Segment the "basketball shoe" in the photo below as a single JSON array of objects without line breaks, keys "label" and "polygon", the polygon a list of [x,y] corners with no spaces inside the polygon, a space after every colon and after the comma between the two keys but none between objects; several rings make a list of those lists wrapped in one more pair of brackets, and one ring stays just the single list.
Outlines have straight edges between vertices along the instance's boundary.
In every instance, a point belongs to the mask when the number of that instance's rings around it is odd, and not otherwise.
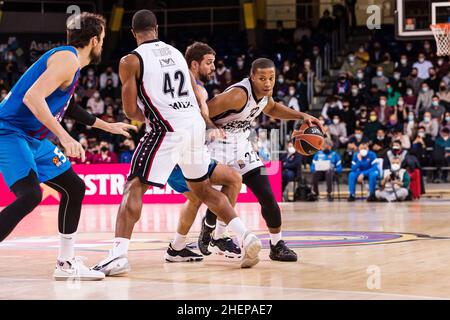
[{"label": "basketball shoe", "polygon": [[87,281],[92,281],[103,280],[106,276],[101,272],[91,269],[84,265],[82,257],[76,257],[69,261],[65,261],[57,260],[55,270],[53,276],[56,281],[74,280]]},{"label": "basketball shoe", "polygon": [[281,239],[276,245],[272,245],[271,241],[270,244],[270,253],[269,255],[270,259],[278,261],[297,261],[298,258],[296,253],[292,250],[286,246],[285,242]]},{"label": "basketball shoe", "polygon": [[212,238],[211,234],[214,231],[215,227],[209,227],[206,223],[205,218],[206,220],[206,215],[202,220],[202,224],[201,229],[198,240],[198,247],[200,251],[203,255],[210,255],[211,253],[212,252],[208,251],[208,247]]},{"label": "basketball shoe", "polygon": [[241,268],[250,268],[255,265],[259,262],[259,257],[258,255],[262,247],[261,241],[251,232],[248,232],[244,235],[241,247],[242,247],[244,254],[241,261]]},{"label": "basketball shoe", "polygon": [[114,276],[119,275],[130,272],[131,268],[129,264],[127,255],[115,256],[113,254],[111,249],[108,256],[95,266],[92,269],[103,273],[103,274],[107,276]]},{"label": "basketball shoe", "polygon": [[233,240],[229,237],[228,236],[224,236],[224,237],[217,239],[212,238],[209,244],[208,249],[211,253],[215,253],[216,254],[225,256],[226,258],[233,259],[239,259],[242,257],[241,250],[238,245],[235,244]]},{"label": "basketball shoe", "polygon": [[192,262],[201,261],[203,260],[203,256],[196,253],[191,250],[187,247],[186,247],[181,250],[177,250],[173,249],[171,243],[170,243],[166,253],[165,256],[165,260],[168,262]]}]

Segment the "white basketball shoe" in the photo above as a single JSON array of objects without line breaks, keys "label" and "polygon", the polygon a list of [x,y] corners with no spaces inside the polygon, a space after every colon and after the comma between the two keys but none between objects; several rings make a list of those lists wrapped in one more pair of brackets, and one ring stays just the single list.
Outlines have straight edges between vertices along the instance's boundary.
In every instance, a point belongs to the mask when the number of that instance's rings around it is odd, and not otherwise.
[{"label": "white basketball shoe", "polygon": [[128,258],[126,254],[118,256],[113,255],[112,249],[110,250],[107,258],[106,258],[96,265],[92,269],[102,273],[107,276],[114,276],[124,274],[130,272],[131,268],[128,261]]},{"label": "white basketball shoe", "polygon": [[241,263],[241,268],[250,268],[255,265],[260,261],[258,255],[262,247],[261,241],[251,232],[247,232],[244,236],[242,246],[244,254]]},{"label": "white basketball shoe", "polygon": [[101,272],[93,270],[84,265],[83,261],[84,259],[80,257],[76,257],[69,261],[63,261],[57,260],[56,267],[53,276],[56,281],[76,280],[83,281],[94,281],[103,280],[106,276]]}]

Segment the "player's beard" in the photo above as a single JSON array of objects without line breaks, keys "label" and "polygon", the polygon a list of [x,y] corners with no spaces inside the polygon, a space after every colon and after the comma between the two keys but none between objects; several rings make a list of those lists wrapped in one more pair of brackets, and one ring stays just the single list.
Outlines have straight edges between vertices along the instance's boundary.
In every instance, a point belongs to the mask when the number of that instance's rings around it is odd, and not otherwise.
[{"label": "player's beard", "polygon": [[202,83],[206,83],[210,81],[211,79],[211,77],[207,74],[199,74],[199,79]]},{"label": "player's beard", "polygon": [[96,65],[100,63],[101,59],[101,55],[102,51],[100,50],[97,54],[94,49],[93,47],[89,55],[90,60],[90,64]]}]

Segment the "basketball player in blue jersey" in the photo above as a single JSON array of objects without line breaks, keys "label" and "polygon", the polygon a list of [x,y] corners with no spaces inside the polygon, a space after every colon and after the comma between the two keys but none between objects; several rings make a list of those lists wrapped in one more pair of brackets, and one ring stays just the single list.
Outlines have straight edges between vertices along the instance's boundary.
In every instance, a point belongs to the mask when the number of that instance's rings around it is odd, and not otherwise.
[{"label": "basketball player in blue jersey", "polygon": [[[166,261],[173,262],[200,261],[204,258],[186,247],[187,234],[195,220],[195,219],[202,202],[188,187],[180,167],[178,165],[172,172],[169,178],[168,183],[174,190],[184,195],[187,200],[182,207],[176,234],[174,239],[169,246],[165,257]],[[214,63],[215,59],[215,51],[205,43],[197,42],[187,48],[185,56],[190,71],[193,76],[200,91],[202,92],[205,103],[208,99],[208,94],[203,86],[206,82],[210,81],[215,69]],[[212,159],[208,172],[212,184],[222,186],[222,191],[228,198],[232,206],[235,206],[241,187],[242,178],[238,172],[223,164],[219,164]],[[209,251],[237,261],[241,257],[241,250],[228,235],[224,234],[226,225],[223,221],[218,220],[218,226],[211,238]],[[225,135],[224,133],[215,131],[213,126],[208,132],[208,141],[214,140],[217,137]],[[207,109],[201,111],[205,121],[209,121],[209,113]]]},{"label": "basketball player in blue jersey", "polygon": [[[9,188],[16,196],[16,200],[0,212],[0,241],[4,240],[13,230],[19,222],[39,204],[42,198],[40,183],[44,183],[61,193],[61,199],[58,218],[58,227],[60,234],[60,248],[54,275],[55,280],[64,280],[76,277],[80,280],[102,280],[105,274],[87,268],[74,253],[74,240],[80,216],[82,201],[85,194],[85,186],[83,181],[73,170],[67,157],[76,157],[85,159],[85,152],[81,144],[73,139],[61,126],[60,121],[66,115],[82,123],[116,134],[129,135],[126,130],[136,128],[124,123],[107,123],[95,117],[77,105],[69,103],[77,84],[81,69],[89,64],[97,64],[100,60],[105,32],[105,19],[101,16],[90,13],[83,13],[70,19],[67,29],[68,45],[54,48],[42,55],[23,75],[0,104],[0,170]],[[64,149],[65,154],[47,139],[52,133],[56,136]]]}]

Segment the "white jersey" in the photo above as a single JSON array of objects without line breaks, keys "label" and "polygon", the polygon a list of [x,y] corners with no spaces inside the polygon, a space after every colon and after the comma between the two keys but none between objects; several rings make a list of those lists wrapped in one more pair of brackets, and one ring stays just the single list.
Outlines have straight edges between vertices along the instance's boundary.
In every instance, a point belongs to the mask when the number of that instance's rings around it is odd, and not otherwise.
[{"label": "white jersey", "polygon": [[197,101],[192,86],[189,70],[185,59],[181,52],[172,46],[157,39],[142,43],[142,44],[132,52],[139,58],[141,66],[141,78],[138,82],[138,99],[137,103],[139,107],[146,116],[146,123],[147,131],[170,132],[180,131],[198,122],[203,121]]},{"label": "white jersey", "polygon": [[269,100],[268,96],[263,97],[260,101],[257,101],[252,86],[250,78],[245,78],[245,79],[227,88],[226,91],[236,87],[241,88],[247,93],[247,103],[239,110],[229,110],[214,117],[213,120],[217,127],[224,129],[227,135],[226,141],[240,143],[245,142],[249,137],[251,128],[251,124],[259,115],[267,105]]}]

